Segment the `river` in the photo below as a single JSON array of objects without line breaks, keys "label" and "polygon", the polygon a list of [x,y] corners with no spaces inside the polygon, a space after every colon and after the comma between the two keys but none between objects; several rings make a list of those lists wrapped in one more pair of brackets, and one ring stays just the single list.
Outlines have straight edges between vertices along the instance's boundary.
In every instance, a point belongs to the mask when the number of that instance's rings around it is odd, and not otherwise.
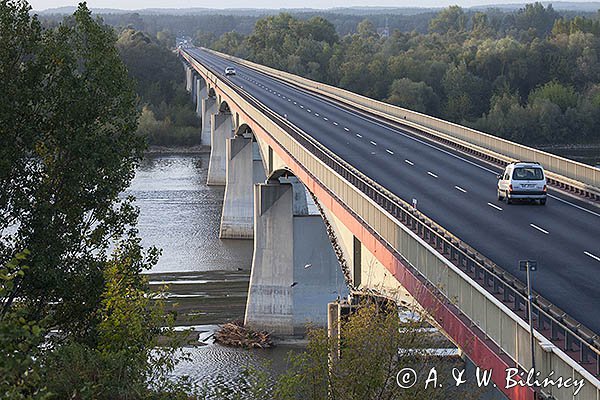
[{"label": "river", "polygon": [[253,242],[248,240],[219,240],[218,235],[224,187],[206,186],[207,171],[209,154],[150,154],[143,160],[127,193],[136,196],[136,203],[140,210],[138,228],[144,247],[155,246],[162,249],[162,254],[157,265],[148,274],[152,288],[166,287],[167,302],[178,310],[177,325],[191,327],[199,333],[199,344],[185,349],[192,359],[179,364],[175,371],[176,375],[188,375],[201,385],[224,384],[234,386],[244,368],[251,366],[266,369],[271,372],[284,370],[288,351],[298,351],[298,346],[281,345],[272,349],[260,350],[247,350],[228,348],[214,343],[210,339],[218,324],[243,318],[248,288]]}]

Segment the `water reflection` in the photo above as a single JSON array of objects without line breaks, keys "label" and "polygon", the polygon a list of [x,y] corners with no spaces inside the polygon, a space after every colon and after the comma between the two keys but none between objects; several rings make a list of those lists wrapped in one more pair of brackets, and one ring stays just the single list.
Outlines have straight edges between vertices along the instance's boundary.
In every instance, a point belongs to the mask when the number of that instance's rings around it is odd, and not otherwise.
[{"label": "water reflection", "polygon": [[151,272],[171,272],[250,269],[252,256],[252,241],[228,240],[219,240],[218,235],[224,187],[210,187],[205,184],[207,175],[208,153],[199,155],[148,155],[139,168],[128,192],[136,197],[140,212],[138,225],[144,246],[158,246],[163,252],[159,262]]},{"label": "water reflection", "polygon": [[162,255],[158,263],[149,273],[150,287],[157,288],[166,286],[165,293],[168,305],[175,305],[178,312],[177,325],[192,327],[199,335],[199,346],[185,349],[191,356],[191,360],[181,363],[174,374],[191,376],[197,383],[211,385],[218,383],[235,386],[243,370],[248,367],[263,368],[270,363],[269,371],[284,371],[288,351],[299,348],[282,346],[265,350],[246,350],[223,347],[212,342],[211,337],[218,324],[243,318],[247,294],[252,257],[252,240],[220,240],[218,236],[224,188],[206,186],[209,154],[174,155],[148,155],[139,168],[128,192],[136,197],[136,203],[140,209],[138,229],[144,246],[156,246],[162,249]]}]

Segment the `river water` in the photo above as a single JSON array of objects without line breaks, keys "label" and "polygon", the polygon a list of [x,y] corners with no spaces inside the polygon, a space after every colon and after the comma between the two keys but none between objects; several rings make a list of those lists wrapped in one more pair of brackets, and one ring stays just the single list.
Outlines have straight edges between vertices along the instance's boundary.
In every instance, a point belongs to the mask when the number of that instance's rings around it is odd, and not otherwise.
[{"label": "river water", "polygon": [[288,351],[299,351],[297,346],[278,346],[272,349],[260,350],[246,350],[229,348],[212,343],[211,336],[219,324],[243,318],[247,294],[252,257],[253,242],[248,240],[219,240],[218,235],[224,188],[206,185],[209,154],[148,154],[140,166],[127,193],[136,196],[136,203],[140,210],[138,228],[144,247],[155,246],[162,249],[162,255],[157,265],[148,273],[150,284],[153,288],[164,288],[169,304],[178,311],[177,325],[191,327],[199,334],[198,344],[185,349],[192,359],[181,363],[175,371],[176,375],[188,375],[202,386],[217,383],[235,385],[242,371],[248,367],[261,368],[270,372],[284,370]]}]

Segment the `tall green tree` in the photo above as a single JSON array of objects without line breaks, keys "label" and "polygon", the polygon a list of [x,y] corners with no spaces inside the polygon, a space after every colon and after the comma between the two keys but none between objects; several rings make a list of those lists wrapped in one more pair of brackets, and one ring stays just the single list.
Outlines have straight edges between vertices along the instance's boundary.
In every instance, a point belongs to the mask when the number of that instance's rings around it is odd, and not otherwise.
[{"label": "tall green tree", "polygon": [[178,398],[178,388],[161,386],[165,379],[154,381],[160,390],[149,390],[148,379],[171,369],[173,364],[167,357],[151,360],[160,326],[169,326],[169,318],[149,303],[147,283],[140,273],[156,263],[157,249],[143,251],[135,228],[137,213],[132,198],[123,198],[122,193],[128,187],[145,148],[144,139],[135,134],[138,114],[133,83],[119,57],[114,30],[93,19],[84,2],[76,12],[55,28],[43,30],[24,0],[0,0],[0,82],[4,97],[0,103],[0,322],[0,397],[11,399],[133,399],[152,398],[167,392],[174,395],[161,398]]}]

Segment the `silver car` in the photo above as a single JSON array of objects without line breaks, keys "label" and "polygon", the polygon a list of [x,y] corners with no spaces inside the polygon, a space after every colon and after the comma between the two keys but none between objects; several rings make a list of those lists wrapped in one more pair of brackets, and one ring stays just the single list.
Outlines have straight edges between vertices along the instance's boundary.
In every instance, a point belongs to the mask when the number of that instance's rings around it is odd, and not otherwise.
[{"label": "silver car", "polygon": [[534,201],[538,201],[542,205],[546,204],[547,192],[547,183],[543,167],[538,162],[515,162],[506,166],[504,173],[498,176],[497,192],[498,200],[505,200],[509,205],[514,200],[520,199]]},{"label": "silver car", "polygon": [[235,68],[231,67],[226,67],[225,70],[225,75],[228,76],[232,75],[236,75],[236,71]]}]

